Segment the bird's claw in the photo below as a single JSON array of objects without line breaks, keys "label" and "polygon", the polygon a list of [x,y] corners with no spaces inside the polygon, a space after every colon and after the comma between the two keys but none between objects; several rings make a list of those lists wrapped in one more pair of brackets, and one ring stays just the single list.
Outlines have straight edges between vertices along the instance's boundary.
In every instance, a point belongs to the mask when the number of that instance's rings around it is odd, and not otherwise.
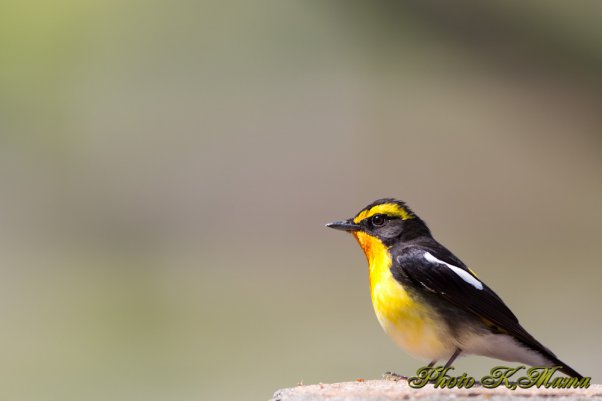
[{"label": "bird's claw", "polygon": [[393,381],[408,380],[408,377],[403,375],[399,375],[399,374],[392,372],[388,371],[384,373],[383,372],[382,378],[385,380],[389,381]]}]

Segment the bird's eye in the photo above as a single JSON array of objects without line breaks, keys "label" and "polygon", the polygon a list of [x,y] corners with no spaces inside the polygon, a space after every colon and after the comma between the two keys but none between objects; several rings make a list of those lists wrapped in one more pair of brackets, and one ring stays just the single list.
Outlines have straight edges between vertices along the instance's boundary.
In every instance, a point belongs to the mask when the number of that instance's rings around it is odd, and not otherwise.
[{"label": "bird's eye", "polygon": [[372,216],[371,221],[372,225],[375,226],[380,226],[384,225],[385,221],[385,217],[384,216],[380,214],[375,214],[377,215]]}]

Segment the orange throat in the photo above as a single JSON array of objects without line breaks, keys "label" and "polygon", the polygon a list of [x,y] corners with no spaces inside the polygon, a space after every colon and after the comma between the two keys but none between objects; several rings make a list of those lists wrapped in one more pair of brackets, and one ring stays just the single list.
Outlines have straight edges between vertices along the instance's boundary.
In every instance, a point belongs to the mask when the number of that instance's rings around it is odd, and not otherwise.
[{"label": "orange throat", "polygon": [[383,244],[377,239],[365,233],[361,232],[353,232],[353,235],[358,242],[364,253],[366,257],[369,265],[375,258],[377,253],[380,252],[378,248],[382,248]]},{"label": "orange throat", "polygon": [[383,275],[389,272],[390,262],[390,255],[386,246],[377,238],[362,232],[354,232],[353,234],[365,254],[369,266],[369,270],[371,293],[374,289],[374,285],[381,279]]}]

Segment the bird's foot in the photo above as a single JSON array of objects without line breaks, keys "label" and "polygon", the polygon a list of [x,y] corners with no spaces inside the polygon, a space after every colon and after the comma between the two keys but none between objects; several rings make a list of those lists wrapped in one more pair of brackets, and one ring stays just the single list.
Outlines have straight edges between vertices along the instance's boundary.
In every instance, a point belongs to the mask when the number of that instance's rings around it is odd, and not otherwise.
[{"label": "bird's foot", "polygon": [[399,374],[392,372],[388,371],[384,373],[383,372],[382,378],[385,380],[389,381],[393,381],[408,380],[408,377],[403,375],[399,375]]}]

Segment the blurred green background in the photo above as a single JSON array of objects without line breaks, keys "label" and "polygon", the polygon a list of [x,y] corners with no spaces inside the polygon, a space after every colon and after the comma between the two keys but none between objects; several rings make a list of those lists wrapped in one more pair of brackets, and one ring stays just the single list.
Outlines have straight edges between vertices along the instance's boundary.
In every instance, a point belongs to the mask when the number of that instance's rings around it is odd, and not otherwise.
[{"label": "blurred green background", "polygon": [[[376,377],[388,370],[409,374],[422,364],[395,347],[380,329],[370,306],[366,260],[352,237],[323,228],[328,221],[350,217],[374,199],[391,195],[405,200],[427,221],[437,236],[501,295],[533,334],[579,371],[602,382],[600,362],[601,249],[602,9],[600,2],[533,1],[529,2],[341,1],[141,1],[4,1],[0,5],[0,269],[0,398],[8,400],[267,400],[278,387]],[[456,368],[479,377],[498,362],[473,356],[459,361]]]}]

